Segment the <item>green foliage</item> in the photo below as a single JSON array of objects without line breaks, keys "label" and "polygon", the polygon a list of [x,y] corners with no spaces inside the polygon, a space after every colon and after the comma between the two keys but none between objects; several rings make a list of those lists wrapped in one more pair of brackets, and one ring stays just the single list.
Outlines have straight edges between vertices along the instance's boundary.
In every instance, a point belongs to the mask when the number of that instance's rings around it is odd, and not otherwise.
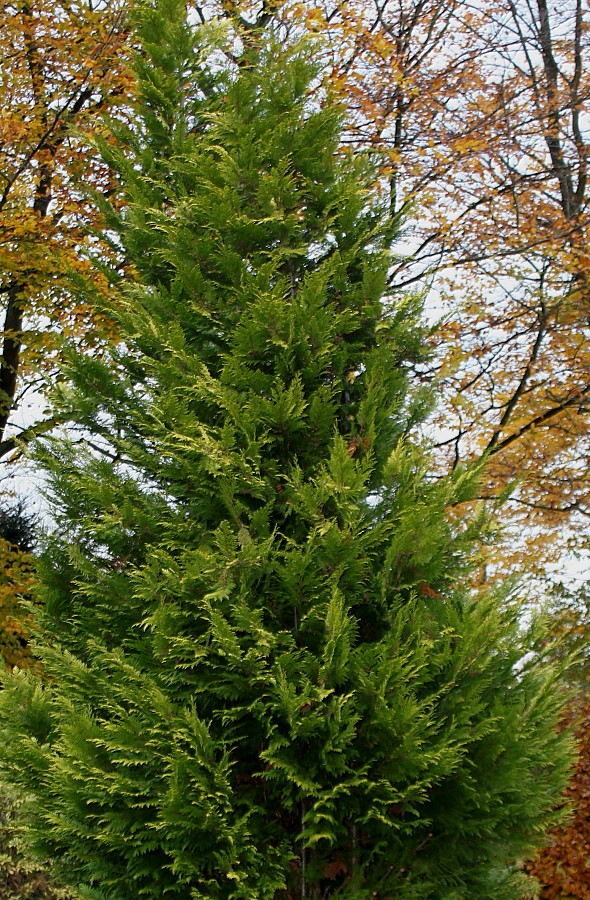
[{"label": "green foliage", "polygon": [[17,500],[0,511],[0,538],[15,546],[23,553],[29,553],[34,549],[36,542],[36,529],[37,523],[35,517],[27,512],[25,503],[21,500]]},{"label": "green foliage", "polygon": [[590,624],[590,587],[585,583],[578,587],[574,587],[560,583],[554,586],[547,605],[547,613],[550,618],[550,634],[548,638],[551,648],[551,654],[561,661],[570,658],[570,663],[567,669],[567,681],[582,697],[588,692],[590,677],[590,651],[587,640]]},{"label": "green foliage", "polygon": [[[393,221],[379,200],[370,163],[339,150],[340,116],[313,88],[317,70],[311,45],[282,49],[270,36],[222,45],[219,31],[184,25],[179,6],[171,0],[143,13],[143,106],[128,133],[117,127],[117,148],[105,149],[121,168],[127,200],[124,215],[109,218],[133,275],[119,282],[112,307],[122,339],[109,362],[70,355],[69,384],[60,399],[103,454],[65,442],[49,441],[39,453],[51,475],[59,525],[42,562],[43,610],[37,647],[44,664],[44,684],[23,672],[8,678],[0,702],[5,777],[26,789],[28,840],[85,899],[258,900],[515,898],[525,888],[517,864],[549,822],[567,770],[570,744],[553,729],[560,705],[553,671],[532,657],[516,616],[493,597],[473,603],[462,586],[482,521],[461,522],[447,510],[475,493],[478,473],[460,470],[439,483],[429,478],[427,461],[408,436],[425,399],[409,390],[410,373],[422,354],[418,304],[391,296],[387,282]],[[153,34],[174,36],[154,46]]]},{"label": "green foliage", "polygon": [[0,785],[0,897],[4,900],[72,900],[71,895],[56,888],[49,883],[46,875],[35,862],[28,859],[18,838],[18,819],[19,801],[5,785]]}]

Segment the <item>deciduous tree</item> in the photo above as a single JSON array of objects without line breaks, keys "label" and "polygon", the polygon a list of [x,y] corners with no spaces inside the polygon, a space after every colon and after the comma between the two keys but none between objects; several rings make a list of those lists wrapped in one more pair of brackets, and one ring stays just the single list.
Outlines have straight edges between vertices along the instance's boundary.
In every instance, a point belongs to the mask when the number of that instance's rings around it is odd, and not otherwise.
[{"label": "deciduous tree", "polygon": [[25,608],[25,602],[30,596],[33,578],[33,559],[31,553],[35,544],[35,521],[26,511],[22,502],[16,502],[0,511],[0,654],[4,664],[11,668],[16,665],[21,668],[29,666],[31,659],[27,649],[27,641],[29,634],[30,614]]},{"label": "deciduous tree", "polygon": [[81,346],[92,347],[110,330],[107,322],[73,297],[66,285],[65,273],[86,268],[80,249],[89,240],[88,230],[97,220],[97,209],[81,185],[103,192],[109,191],[109,174],[77,132],[100,127],[99,114],[118,102],[127,102],[132,88],[124,60],[128,57],[125,4],[93,2],[42,3],[35,0],[4,1],[0,8],[0,105],[0,295],[2,306],[0,365],[0,459],[14,452],[17,438],[24,441],[54,425],[54,417],[34,412],[14,422],[14,410],[27,404],[27,395],[42,389],[55,374],[61,334],[75,335]]},{"label": "deciduous tree", "polygon": [[[439,313],[448,312],[446,324],[434,334],[439,361],[430,374],[440,378],[443,398],[435,438],[448,468],[477,454],[490,454],[483,495],[493,498],[515,477],[526,476],[502,512],[520,560],[527,554],[542,564],[584,533],[589,510],[588,445],[588,182],[588,11],[581,0],[563,2],[499,0],[484,5],[463,0],[356,0],[345,3],[294,4],[297,11],[331,39],[332,84],[349,105],[349,141],[388,150],[386,169],[392,206],[398,212],[421,211],[407,233],[410,253],[393,267],[392,278],[397,285],[421,285],[430,276]],[[526,522],[526,542],[517,540]]]},{"label": "deciduous tree", "polygon": [[590,870],[588,866],[590,851],[590,708],[587,701],[572,709],[569,715],[570,722],[575,722],[579,756],[577,764],[564,797],[564,802],[570,803],[573,811],[567,822],[548,831],[548,844],[528,866],[528,870],[537,878],[541,885],[539,897],[543,900],[587,900],[590,896]]}]

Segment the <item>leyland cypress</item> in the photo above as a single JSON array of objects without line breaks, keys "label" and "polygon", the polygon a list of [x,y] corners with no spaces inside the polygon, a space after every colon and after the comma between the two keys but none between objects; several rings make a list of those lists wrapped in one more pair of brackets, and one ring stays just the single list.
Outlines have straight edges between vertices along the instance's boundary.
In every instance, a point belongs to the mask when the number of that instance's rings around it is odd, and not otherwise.
[{"label": "leyland cypress", "polygon": [[520,897],[525,885],[517,865],[550,819],[568,764],[568,742],[553,729],[559,710],[553,680],[514,613],[495,598],[471,598],[465,573],[483,527],[480,517],[462,521],[448,512],[476,492],[476,472],[460,471],[437,481],[412,433],[424,407],[411,375],[424,350],[417,302],[390,291],[388,277],[395,229],[369,159],[341,150],[342,113],[322,93],[313,44],[282,47],[271,32],[243,35],[189,22],[177,0],[143,7],[138,19],[140,99],[130,124],[112,123],[102,151],[120,174],[123,213],[107,210],[109,236],[125,267],[111,273],[110,311],[121,338],[106,360],[71,354],[57,400],[79,430],[38,450],[51,480],[56,530],[47,540],[38,589],[41,677],[19,672],[7,677],[1,700],[4,775],[25,790],[27,839],[35,852],[53,859],[56,874],[86,900],[293,900],[297,898],[477,900]]}]

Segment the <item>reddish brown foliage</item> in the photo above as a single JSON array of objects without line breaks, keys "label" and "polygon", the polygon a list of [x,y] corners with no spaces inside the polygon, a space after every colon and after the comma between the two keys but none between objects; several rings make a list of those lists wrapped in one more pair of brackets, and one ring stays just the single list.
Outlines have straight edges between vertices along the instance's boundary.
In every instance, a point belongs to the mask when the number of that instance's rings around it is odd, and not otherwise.
[{"label": "reddish brown foliage", "polygon": [[541,883],[540,900],[590,900],[590,701],[586,701],[583,708],[572,713],[573,720],[579,719],[576,734],[579,744],[579,758],[566,793],[567,800],[574,805],[572,817],[563,825],[548,832],[551,842],[527,867],[527,871]]},{"label": "reddish brown foliage", "polygon": [[17,665],[21,668],[29,667],[30,660],[27,648],[29,613],[23,609],[23,600],[29,593],[33,580],[32,557],[4,539],[0,539],[0,655],[10,669]]}]

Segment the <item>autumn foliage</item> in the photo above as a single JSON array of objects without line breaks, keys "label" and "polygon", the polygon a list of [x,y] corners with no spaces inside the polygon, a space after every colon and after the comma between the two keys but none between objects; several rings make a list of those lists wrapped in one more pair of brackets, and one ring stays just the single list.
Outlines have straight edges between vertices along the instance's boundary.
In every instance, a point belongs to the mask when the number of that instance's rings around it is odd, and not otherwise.
[{"label": "autumn foliage", "polygon": [[433,337],[434,360],[425,378],[438,380],[442,404],[431,429],[443,472],[485,452],[489,462],[481,496],[492,501],[515,479],[521,479],[502,513],[509,535],[495,560],[501,569],[543,567],[549,558],[557,559],[569,540],[583,547],[590,499],[587,459],[589,364],[587,321],[589,305],[588,129],[584,111],[590,93],[588,8],[579,0],[497,0],[484,4],[438,0],[351,0],[345,4],[327,1],[293,3],[288,8],[327,41],[331,89],[348,105],[348,142],[383,154],[382,175],[394,211],[407,221],[406,253],[394,262],[391,279],[402,288],[433,286],[433,315],[445,318]]},{"label": "autumn foliage", "polygon": [[11,669],[15,666],[28,668],[32,662],[27,647],[31,614],[27,608],[25,601],[30,598],[34,577],[33,557],[31,552],[34,548],[36,541],[36,520],[27,510],[24,504],[13,500],[11,504],[5,502],[4,508],[0,512],[0,655],[7,667]]},{"label": "autumn foliage", "polygon": [[[16,438],[24,442],[56,424],[48,413],[16,427],[13,414],[33,390],[42,391],[55,378],[60,346],[59,335],[75,336],[81,347],[94,347],[101,336],[109,333],[109,325],[68,289],[68,275],[87,271],[82,249],[91,239],[88,232],[100,221],[96,207],[87,190],[108,194],[110,184],[108,172],[81,134],[100,129],[100,117],[104,110],[128,103],[132,92],[126,66],[127,12],[124,4],[42,2],[31,0],[15,3],[5,0],[0,5],[0,95],[2,103],[0,118],[0,298],[3,310],[0,325],[0,458],[10,456],[17,447]],[[107,253],[106,245],[95,237],[92,241]]]},{"label": "autumn foliage", "polygon": [[537,878],[541,885],[540,900],[590,900],[590,767],[590,701],[586,700],[582,708],[571,712],[569,717],[578,722],[576,734],[578,740],[579,758],[565,796],[572,805],[572,816],[566,823],[548,832],[550,843],[528,866],[529,872]]},{"label": "autumn foliage", "polygon": [[9,669],[15,666],[28,667],[30,660],[27,650],[29,615],[22,607],[22,601],[29,593],[32,585],[33,573],[31,555],[23,551],[3,538],[0,538],[0,653]]}]

